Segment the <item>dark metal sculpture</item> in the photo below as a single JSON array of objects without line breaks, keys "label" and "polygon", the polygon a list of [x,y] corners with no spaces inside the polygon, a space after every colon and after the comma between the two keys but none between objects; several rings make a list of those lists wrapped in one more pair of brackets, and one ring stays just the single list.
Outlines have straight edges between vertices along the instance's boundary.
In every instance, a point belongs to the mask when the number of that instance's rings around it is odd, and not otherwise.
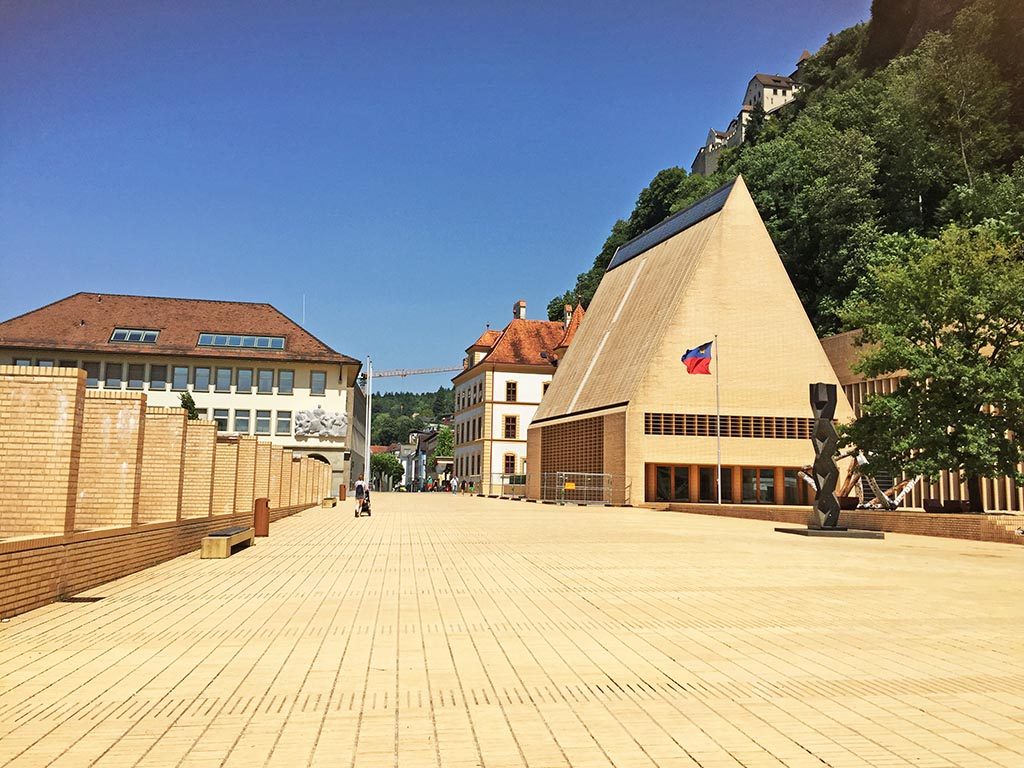
[{"label": "dark metal sculpture", "polygon": [[839,476],[839,470],[835,462],[838,446],[838,436],[833,422],[837,403],[837,388],[835,384],[819,383],[810,384],[810,402],[815,420],[812,440],[815,451],[815,459],[813,465],[813,477],[817,490],[815,509],[817,517],[817,528],[834,529],[838,527],[840,510],[840,505],[835,492]]}]

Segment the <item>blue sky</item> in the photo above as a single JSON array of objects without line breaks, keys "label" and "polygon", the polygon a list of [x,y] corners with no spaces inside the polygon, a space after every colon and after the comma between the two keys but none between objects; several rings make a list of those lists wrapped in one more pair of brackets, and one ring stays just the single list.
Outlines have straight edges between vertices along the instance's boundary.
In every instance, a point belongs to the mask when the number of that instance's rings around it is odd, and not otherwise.
[{"label": "blue sky", "polygon": [[[709,126],[726,127],[753,72],[789,73],[803,48],[814,50],[833,32],[869,17],[870,0],[791,0],[785,4],[736,0],[701,2],[346,3],[340,2],[61,2],[0,0],[0,317],[7,318],[80,290],[268,302],[298,320],[306,294],[306,327],[340,351],[361,358],[371,353],[377,369],[455,365],[486,324],[503,327],[517,298],[528,300],[528,317],[543,318],[547,302],[589,267],[615,219],[628,215],[640,190],[662,167],[689,165]],[[381,389],[428,390],[449,382],[447,375],[380,381]]]}]

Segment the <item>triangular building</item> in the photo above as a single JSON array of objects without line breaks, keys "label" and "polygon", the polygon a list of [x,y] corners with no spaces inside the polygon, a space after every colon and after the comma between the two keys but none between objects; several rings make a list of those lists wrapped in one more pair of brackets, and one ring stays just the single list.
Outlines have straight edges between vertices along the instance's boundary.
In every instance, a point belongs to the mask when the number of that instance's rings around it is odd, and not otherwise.
[{"label": "triangular building", "polygon": [[[813,382],[839,383],[741,176],[618,249],[528,430],[529,496],[583,500],[581,488],[610,483],[609,500],[615,503],[715,502],[718,498],[718,451],[720,443],[723,503],[808,504],[812,491],[797,472],[813,460],[808,385]],[[681,359],[685,352],[712,341],[711,375],[689,374]],[[847,422],[853,415],[840,387],[836,419]],[[716,384],[721,404],[716,412]]]}]

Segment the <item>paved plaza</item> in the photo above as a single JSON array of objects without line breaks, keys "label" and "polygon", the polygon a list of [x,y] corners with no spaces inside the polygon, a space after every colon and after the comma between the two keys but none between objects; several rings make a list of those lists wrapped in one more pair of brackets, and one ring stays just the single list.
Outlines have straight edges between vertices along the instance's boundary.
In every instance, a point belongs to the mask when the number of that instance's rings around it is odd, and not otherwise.
[{"label": "paved plaza", "polygon": [[893,766],[1024,766],[1024,547],[894,535],[882,541],[818,540],[775,534],[771,523],[636,509],[576,508],[426,494],[378,494],[373,518],[353,519],[350,503],[331,510],[313,509],[273,525],[270,538],[225,561],[189,555],[0,624],[0,765],[209,766],[706,766]]}]

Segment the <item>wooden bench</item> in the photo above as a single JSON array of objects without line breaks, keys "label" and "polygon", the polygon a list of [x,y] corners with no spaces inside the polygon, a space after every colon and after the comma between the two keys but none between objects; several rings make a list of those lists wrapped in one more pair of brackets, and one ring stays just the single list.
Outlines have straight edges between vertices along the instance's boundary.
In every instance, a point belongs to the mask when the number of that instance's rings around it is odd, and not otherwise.
[{"label": "wooden bench", "polygon": [[254,544],[255,529],[251,527],[239,526],[209,533],[201,542],[201,559],[219,559],[226,558],[238,550],[243,549]]}]

